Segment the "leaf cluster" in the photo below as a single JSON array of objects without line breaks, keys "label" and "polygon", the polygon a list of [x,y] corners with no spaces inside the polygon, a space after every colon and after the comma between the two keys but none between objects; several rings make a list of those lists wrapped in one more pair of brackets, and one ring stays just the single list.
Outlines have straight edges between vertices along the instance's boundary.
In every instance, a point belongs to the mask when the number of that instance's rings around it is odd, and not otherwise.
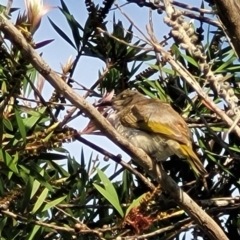
[{"label": "leaf cluster", "polygon": [[[100,164],[99,156],[86,159],[83,149],[80,159],[75,159],[66,149],[66,143],[82,145],[79,131],[72,126],[73,119],[86,117],[82,112],[69,105],[60,92],[54,90],[48,102],[42,96],[44,81],[21,51],[13,43],[7,44],[4,35],[0,43],[0,109],[1,115],[0,142],[0,239],[115,239],[119,236],[125,237],[147,234],[153,234],[147,239],[184,239],[179,234],[188,230],[193,223],[189,217],[171,200],[166,192],[162,192],[154,180],[149,178],[141,167],[132,162],[128,164],[133,171],[126,170],[124,166],[112,174],[108,174],[110,165]],[[81,86],[82,90],[88,90],[84,97],[98,97],[105,91],[109,92],[114,89],[116,93],[128,88],[135,88],[150,97],[156,97],[171,104],[173,108],[183,116],[193,133],[193,146],[210,175],[206,180],[209,191],[205,190],[202,182],[196,180],[194,175],[188,164],[174,156],[161,164],[176,182],[223,227],[230,239],[238,239],[239,213],[239,200],[235,198],[240,188],[239,182],[240,176],[239,167],[240,151],[239,140],[234,132],[228,133],[229,127],[197,93],[176,70],[171,68],[166,59],[160,57],[148,41],[135,37],[133,22],[127,27],[113,15],[113,20],[107,19],[114,1],[104,1],[100,7],[90,0],[85,1],[88,17],[84,23],[79,23],[62,0],[60,10],[71,32],[71,36],[67,35],[60,25],[49,19],[51,26],[62,37],[63,41],[74,49],[76,54],[76,58],[62,67],[61,79],[71,87]],[[240,66],[232,48],[224,39],[224,32],[220,29],[204,29],[202,21],[197,29],[192,25],[197,42],[201,46],[212,71],[216,75],[221,74],[222,81],[237,99],[237,105],[240,91],[239,78]],[[205,78],[198,59],[187,50],[182,50],[179,42],[171,42],[172,38],[171,34],[164,40],[172,57],[194,77],[204,91],[226,113],[232,109],[226,102],[224,92],[220,92]],[[101,60],[105,65],[105,69],[99,69],[99,77],[90,88],[79,84],[73,77],[81,58],[89,57]],[[91,143],[86,144],[106,155],[103,159],[107,161],[109,157],[120,163],[119,158]],[[46,46],[51,40],[35,44],[32,37],[25,32],[24,36],[34,48]],[[194,236],[206,236],[195,226],[190,230]],[[217,205],[216,199],[225,200],[224,205]],[[148,186],[143,179],[149,180]],[[62,121],[61,114],[65,115]],[[226,220],[222,221],[223,215]]]}]

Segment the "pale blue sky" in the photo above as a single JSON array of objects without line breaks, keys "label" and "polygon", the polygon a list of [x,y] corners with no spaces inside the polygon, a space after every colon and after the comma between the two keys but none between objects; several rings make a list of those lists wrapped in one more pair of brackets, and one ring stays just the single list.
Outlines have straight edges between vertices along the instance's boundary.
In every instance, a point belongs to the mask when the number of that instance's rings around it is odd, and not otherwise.
[{"label": "pale blue sky", "polygon": [[[40,49],[39,52],[43,52],[43,59],[49,64],[51,68],[58,72],[61,72],[60,63],[64,64],[71,54],[75,58],[76,51],[57,34],[48,21],[48,16],[56,25],[61,26],[65,33],[71,38],[71,32],[62,13],[61,13],[57,7],[45,15],[42,20],[40,27],[34,35],[34,39],[36,43],[50,39],[55,39],[52,43]],[[87,57],[82,57],[73,76],[73,78],[85,86],[90,87],[98,78],[98,71],[105,65],[99,60]],[[139,27],[145,32],[149,14],[147,8],[140,8],[132,4],[123,7],[123,9]],[[84,1],[69,0],[65,2],[70,11],[79,22],[80,24],[84,25],[87,17],[87,13]],[[98,136],[84,136],[89,140],[95,142],[104,148],[106,148],[111,152],[115,154],[119,153],[118,149],[106,139]],[[158,18],[155,24],[155,31],[161,40],[162,36],[168,33],[166,25],[161,23],[163,15],[156,14],[154,18]],[[77,142],[69,144],[66,144],[66,147],[78,160],[80,156],[80,144]],[[69,125],[79,130],[84,128],[86,121],[79,118]],[[43,93],[44,98],[48,100],[52,92],[51,86],[46,81]],[[123,25],[128,27],[130,24],[120,12],[115,10],[116,19],[120,19],[123,21]],[[22,13],[24,9],[24,0],[15,0],[13,3],[13,7],[19,7]],[[60,6],[60,0],[47,0],[49,1],[44,1],[52,6]],[[86,156],[90,156],[92,150],[91,150],[84,146]],[[6,4],[7,0],[0,0],[0,4]],[[113,20],[112,13],[108,17],[109,20]],[[118,2],[119,6],[125,2],[122,0]],[[129,159],[126,154],[123,153],[125,159]],[[17,11],[13,15],[15,19],[17,15]],[[135,33],[141,37],[139,33]],[[63,118],[63,114],[60,116]]]},{"label": "pale blue sky", "polygon": [[[55,39],[53,42],[39,50],[39,52],[43,52],[43,58],[50,66],[54,70],[61,73],[60,63],[64,64],[71,54],[74,58],[76,54],[75,50],[57,34],[50,24],[47,17],[49,17],[53,22],[59,26],[61,26],[64,31],[71,39],[71,33],[63,15],[57,7],[43,17],[40,28],[39,28],[34,36],[35,43],[50,39]],[[87,87],[90,87],[98,78],[98,71],[105,65],[99,60],[83,56],[79,62],[73,77],[77,81]],[[123,11],[131,18],[142,31],[146,33],[146,25],[148,24],[149,10],[146,8],[140,8],[134,4],[130,4],[123,7]],[[87,17],[87,13],[84,1],[69,0],[65,0],[65,3],[71,12],[81,25],[84,25]],[[129,160],[128,156],[120,151],[118,148],[105,138],[97,136],[83,136],[95,143],[115,154],[121,153],[124,160]],[[153,13],[154,30],[160,42],[163,38],[163,36],[168,34],[169,29],[163,22],[164,12],[161,16],[155,12]],[[82,145],[78,141],[70,144],[66,144],[65,146],[76,159],[80,159],[80,152]],[[80,130],[85,127],[88,119],[79,118],[68,125]],[[123,26],[127,27],[131,24],[126,19],[119,11],[115,11],[116,19],[123,21]],[[43,94],[46,100],[50,97],[52,90],[51,86],[46,81]],[[13,0],[13,7],[19,7],[22,13],[24,9],[24,0]],[[49,0],[43,1],[53,6],[60,6],[60,0]],[[200,6],[200,0],[185,0],[184,3],[194,4],[194,6]],[[83,145],[85,154],[87,160],[91,154],[92,150]],[[126,1],[122,0],[117,0],[118,5],[122,5]],[[0,4],[6,4],[8,0],[0,0]],[[143,38],[137,30],[133,30],[135,34]],[[113,13],[108,15],[108,20],[112,20]],[[65,114],[61,113],[60,117],[63,118]],[[115,166],[114,162],[110,161],[111,165]],[[13,16],[16,17],[18,12],[15,12]],[[94,152],[93,158],[98,154]],[[97,0],[96,3],[103,2],[101,1]],[[147,68],[146,64],[142,69]],[[103,160],[101,156],[99,160]]]},{"label": "pale blue sky", "polygon": [[[72,36],[63,14],[56,7],[45,16],[44,16],[40,27],[34,36],[35,43],[50,39],[55,39],[55,41],[44,47],[41,50],[44,60],[49,64],[51,68],[58,72],[61,72],[60,63],[64,64],[71,54],[74,58],[76,54],[75,50],[57,34],[50,24],[47,17],[50,17],[53,22],[62,27],[65,33],[67,33],[70,38]],[[86,57],[82,57],[78,65],[73,78],[85,86],[90,87],[98,78],[98,70],[104,66],[101,61]],[[139,8],[136,4],[131,4],[123,7],[124,12],[136,23],[138,27],[146,33],[146,25],[148,24],[149,10],[146,8]],[[87,17],[87,12],[85,6],[84,1],[70,0],[65,0],[65,2],[71,12],[80,24],[84,24]],[[115,154],[121,153],[124,160],[129,160],[128,156],[122,152],[108,140],[102,137],[96,136],[84,136],[88,139]],[[163,22],[164,12],[161,16],[155,12],[153,16],[155,32],[160,42],[163,38],[163,36],[168,34],[169,29]],[[77,142],[64,145],[69,150],[70,154],[80,161],[81,146],[83,147],[86,158],[87,161],[92,151],[93,150]],[[82,120],[82,118],[78,118],[69,125],[79,130],[83,129],[87,122],[86,120]],[[52,92],[52,88],[46,83],[43,94],[46,99],[48,99]],[[19,7],[22,11],[24,8],[24,0],[13,0],[13,7]],[[122,19],[124,27],[129,26],[128,21],[117,10],[116,15],[116,19]],[[105,164],[112,164],[107,173],[111,175],[116,164],[112,161],[106,163],[102,161],[102,156],[100,156],[99,160]],[[185,0],[181,2],[192,4],[195,6],[200,6],[201,0]],[[44,2],[46,2],[53,6],[60,6],[60,0],[49,0]],[[126,2],[123,0],[115,1],[120,5]],[[1,4],[5,5],[8,0],[0,0]],[[112,13],[108,15],[108,19],[112,20]],[[94,152],[93,157],[94,159],[98,153]],[[135,34],[140,35],[137,31],[134,30]],[[94,1],[98,3],[103,1]],[[16,12],[13,16],[16,17]],[[63,118],[63,114],[60,116]]]}]

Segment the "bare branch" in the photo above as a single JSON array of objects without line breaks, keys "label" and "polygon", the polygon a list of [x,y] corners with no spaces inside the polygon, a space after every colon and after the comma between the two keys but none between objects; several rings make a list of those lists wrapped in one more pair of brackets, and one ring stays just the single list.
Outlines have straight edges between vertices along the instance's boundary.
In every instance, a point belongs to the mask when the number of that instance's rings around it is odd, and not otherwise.
[{"label": "bare branch", "polygon": [[224,31],[228,37],[229,42],[235,51],[236,55],[240,58],[240,43],[239,45],[240,39],[240,25],[239,27],[240,17],[239,13],[240,11],[240,1],[238,0],[230,0],[232,1],[226,0],[214,0],[215,3],[217,7],[217,13],[219,17],[220,23]]},{"label": "bare branch", "polygon": [[[31,63],[57,91],[61,92],[66,99],[67,99],[78,108],[84,111],[88,116],[93,118],[96,123],[99,127],[106,135],[110,139],[127,153],[140,165],[141,165],[152,178],[159,182],[163,189],[167,191],[170,195],[192,218],[207,235],[211,239],[216,239],[226,240],[228,239],[222,230],[207,213],[200,208],[172,179],[166,172],[161,169],[158,164],[152,161],[146,153],[130,144],[128,140],[122,137],[100,113],[90,104],[86,100],[80,96],[64,82],[61,79],[48,65],[39,55],[27,42],[19,31],[14,26],[14,25],[1,14],[0,17],[0,29],[10,40],[16,47],[18,47]],[[232,122],[230,118],[228,122]]]}]

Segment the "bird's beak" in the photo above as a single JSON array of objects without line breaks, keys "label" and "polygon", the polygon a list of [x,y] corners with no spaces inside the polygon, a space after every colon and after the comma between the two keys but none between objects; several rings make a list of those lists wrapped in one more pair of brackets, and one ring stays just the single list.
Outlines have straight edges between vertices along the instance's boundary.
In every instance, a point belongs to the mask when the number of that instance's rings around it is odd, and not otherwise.
[{"label": "bird's beak", "polygon": [[112,99],[114,99],[114,90],[113,90],[109,93],[105,93],[102,98],[99,102],[94,105],[97,107],[112,106]]},{"label": "bird's beak", "polygon": [[105,102],[100,102],[95,104],[96,107],[105,107],[112,106],[112,101],[103,101]]}]

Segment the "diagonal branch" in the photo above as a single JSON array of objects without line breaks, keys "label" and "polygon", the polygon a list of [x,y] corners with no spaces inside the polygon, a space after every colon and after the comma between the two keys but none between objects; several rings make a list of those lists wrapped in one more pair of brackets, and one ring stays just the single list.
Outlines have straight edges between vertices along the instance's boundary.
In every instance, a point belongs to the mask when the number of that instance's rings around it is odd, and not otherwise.
[{"label": "diagonal branch", "polygon": [[[189,72],[179,63],[174,60],[170,53],[165,50],[164,49],[158,42],[153,39],[151,43],[154,47],[156,51],[162,54],[162,55],[168,62],[186,81],[187,82],[193,87],[201,98],[204,99],[215,113],[230,127],[234,124],[234,121],[223,111],[217,106],[214,102],[203,90],[199,84]],[[236,136],[240,137],[240,127],[236,125],[234,129],[232,130],[238,135]],[[151,31],[149,27],[148,30],[151,36],[153,36]]]},{"label": "diagonal branch", "polygon": [[238,0],[230,0],[232,1],[226,0],[214,0],[217,9],[216,12],[220,21],[221,26],[227,37],[230,44],[235,51],[236,55],[240,58],[240,43],[239,45],[240,39],[240,24],[239,26],[240,16],[239,14],[240,10],[240,1]]},{"label": "diagonal branch", "polygon": [[100,113],[89,103],[82,97],[80,96],[63,81],[47,64],[39,55],[27,42],[22,35],[14,26],[14,25],[1,14],[0,17],[0,29],[5,35],[15,46],[19,48],[29,61],[45,78],[55,89],[63,94],[65,98],[78,108],[85,112],[88,116],[93,118],[100,129],[104,132],[106,136],[119,146],[135,160],[140,165],[145,169],[147,173],[161,185],[170,195],[187,213],[199,226],[208,236],[211,239],[218,240],[216,239],[226,240],[228,239],[222,230],[211,217],[194,202],[161,168],[153,161],[149,157],[146,153],[130,144],[129,141],[122,137]]}]

